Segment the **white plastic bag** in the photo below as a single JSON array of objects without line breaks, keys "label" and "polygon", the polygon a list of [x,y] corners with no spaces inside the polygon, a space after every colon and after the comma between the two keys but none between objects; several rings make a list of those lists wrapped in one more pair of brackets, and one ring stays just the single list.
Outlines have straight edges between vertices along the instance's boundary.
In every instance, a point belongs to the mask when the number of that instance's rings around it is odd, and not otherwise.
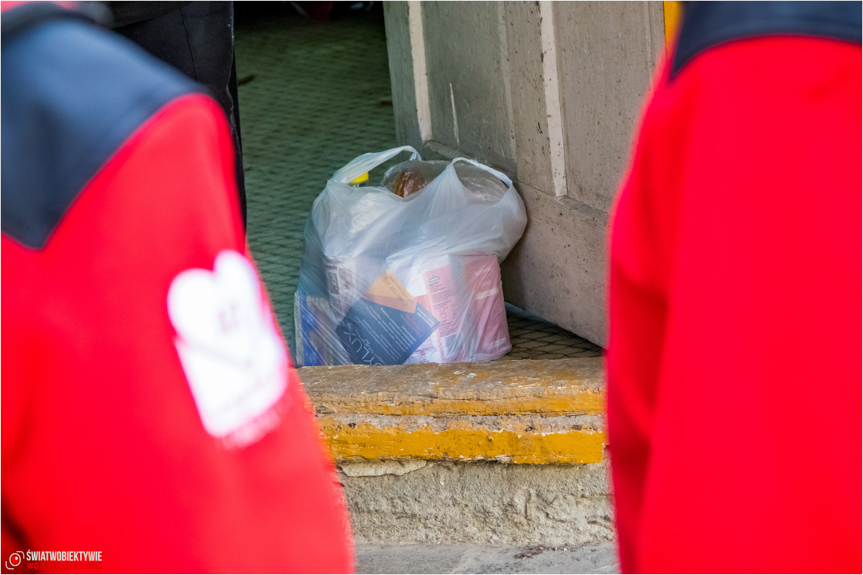
[{"label": "white plastic bag", "polygon": [[[448,162],[424,162],[413,148],[406,146],[375,154],[363,154],[335,173],[314,203],[305,231],[305,251],[295,303],[296,352],[298,365],[336,365],[350,363],[376,365],[428,362],[478,361],[498,358],[510,350],[499,265],[524,232],[526,217],[523,203],[507,175],[472,160],[461,158]],[[378,187],[348,184],[403,151],[413,152],[410,159],[389,169]],[[397,196],[392,189],[419,190],[404,197]]]}]

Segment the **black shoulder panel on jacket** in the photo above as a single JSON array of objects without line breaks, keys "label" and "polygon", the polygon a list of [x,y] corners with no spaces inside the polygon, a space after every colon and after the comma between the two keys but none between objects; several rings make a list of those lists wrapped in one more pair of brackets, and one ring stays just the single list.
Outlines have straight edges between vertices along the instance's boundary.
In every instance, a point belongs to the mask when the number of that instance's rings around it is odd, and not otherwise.
[{"label": "black shoulder panel on jacket", "polygon": [[35,26],[51,20],[67,20],[74,19],[89,22],[95,22],[103,25],[110,22],[110,11],[100,2],[89,2],[79,3],[74,10],[65,8],[53,2],[28,2],[4,11],[0,26],[0,35],[4,43]]},{"label": "black shoulder panel on jacket", "polygon": [[[0,217],[3,233],[31,248],[42,248],[74,200],[98,171],[139,126],[170,101],[182,95],[203,89],[179,72],[150,56],[129,41],[78,19],[52,19],[28,27],[10,38],[2,38],[2,117],[0,121],[2,210]],[[18,8],[8,10],[10,17]]]},{"label": "black shoulder panel on jacket", "polygon": [[51,20],[80,20],[84,22],[90,22],[101,20],[106,15],[105,8],[98,2],[89,2],[83,5],[84,10],[69,10],[51,2],[29,2],[3,12],[3,18],[0,22],[0,35],[4,43],[21,34],[33,27]]},{"label": "black shoulder panel on jacket", "polygon": [[863,9],[861,2],[829,1],[756,1],[752,2],[724,1],[684,2],[682,27],[672,60],[671,77],[675,77],[686,64],[704,50],[731,41],[770,35],[792,35],[818,37],[861,43],[861,13]]}]

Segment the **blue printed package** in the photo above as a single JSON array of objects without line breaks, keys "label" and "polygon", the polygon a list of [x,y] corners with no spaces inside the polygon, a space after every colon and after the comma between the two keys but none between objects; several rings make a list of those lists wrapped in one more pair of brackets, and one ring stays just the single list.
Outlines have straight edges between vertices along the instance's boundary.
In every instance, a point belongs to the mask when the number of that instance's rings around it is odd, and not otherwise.
[{"label": "blue printed package", "polygon": [[362,298],[351,308],[337,328],[337,334],[344,346],[352,363],[368,365],[396,365],[404,363],[438,326],[438,321],[422,306],[417,304],[413,313],[408,312]]},{"label": "blue printed package", "polygon": [[348,356],[341,347],[332,345],[335,328],[329,303],[325,298],[307,296],[299,293],[295,295],[294,314],[296,341],[295,346],[296,362],[298,366],[342,365],[348,362]]}]

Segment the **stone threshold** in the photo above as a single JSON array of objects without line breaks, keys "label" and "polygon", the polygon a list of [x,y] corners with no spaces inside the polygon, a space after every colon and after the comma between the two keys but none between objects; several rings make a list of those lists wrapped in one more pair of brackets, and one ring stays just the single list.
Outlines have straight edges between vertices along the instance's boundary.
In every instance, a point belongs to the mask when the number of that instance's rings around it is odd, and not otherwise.
[{"label": "stone threshold", "polygon": [[316,412],[321,430],[337,464],[389,461],[404,464],[418,460],[464,462],[494,461],[517,464],[581,464],[602,462],[606,439],[604,422],[605,392],[602,357],[546,360],[500,360],[491,362],[389,366],[308,367],[297,370]]}]

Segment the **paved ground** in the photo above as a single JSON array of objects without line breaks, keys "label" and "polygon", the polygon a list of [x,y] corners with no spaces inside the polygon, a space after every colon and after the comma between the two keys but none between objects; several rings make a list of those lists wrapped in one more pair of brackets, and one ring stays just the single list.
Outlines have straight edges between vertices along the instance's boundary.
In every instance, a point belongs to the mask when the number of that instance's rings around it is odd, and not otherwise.
[{"label": "paved ground", "polygon": [[[384,150],[396,146],[394,121],[382,8],[350,14],[326,24],[315,24],[295,13],[288,2],[237,3],[236,45],[240,111],[249,209],[248,238],[283,332],[290,343],[293,338],[293,300],[302,259],[303,231],[312,203],[334,171],[361,153]],[[508,320],[513,348],[509,359],[552,359],[575,357],[596,357],[602,354],[599,347],[556,326],[513,307],[508,307]]]},{"label": "paved ground", "polygon": [[398,546],[358,546],[356,551],[357,557],[357,573],[366,574],[405,573],[537,573],[545,574],[568,573],[619,573],[615,547],[612,542],[594,545],[570,548],[564,547],[551,548],[542,546],[502,547],[414,545]]}]

